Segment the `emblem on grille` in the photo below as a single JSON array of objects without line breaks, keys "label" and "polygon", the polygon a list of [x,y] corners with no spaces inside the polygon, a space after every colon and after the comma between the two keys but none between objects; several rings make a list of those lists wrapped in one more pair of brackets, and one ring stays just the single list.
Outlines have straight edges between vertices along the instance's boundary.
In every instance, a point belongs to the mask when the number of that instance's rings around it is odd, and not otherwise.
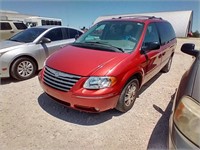
[{"label": "emblem on grille", "polygon": [[59,72],[55,71],[57,72],[54,73],[55,77],[59,77]]}]

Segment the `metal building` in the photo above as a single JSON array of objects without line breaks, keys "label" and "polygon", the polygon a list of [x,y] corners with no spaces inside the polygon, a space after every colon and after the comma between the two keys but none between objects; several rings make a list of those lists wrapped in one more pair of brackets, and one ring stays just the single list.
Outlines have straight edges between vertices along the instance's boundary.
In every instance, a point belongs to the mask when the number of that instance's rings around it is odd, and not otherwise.
[{"label": "metal building", "polygon": [[25,18],[32,17],[37,17],[34,15],[21,14],[15,11],[10,11],[0,10],[0,18],[1,20],[5,20],[5,18],[8,20],[13,20],[24,21]]},{"label": "metal building", "polygon": [[15,11],[12,11],[0,10],[0,20],[8,20],[17,21],[21,21],[29,27],[45,25],[62,25],[62,19],[58,18],[43,17],[34,15],[22,14]]},{"label": "metal building", "polygon": [[189,11],[181,11],[163,12],[150,13],[134,14],[129,14],[117,15],[101,16],[97,18],[94,22],[94,24],[98,22],[106,19],[117,18],[121,16],[143,16],[141,15],[147,16],[151,16],[160,17],[165,20],[169,21],[172,25],[175,31],[177,37],[187,37],[188,35],[188,33],[192,32],[193,13],[193,11],[191,10],[187,10]]}]

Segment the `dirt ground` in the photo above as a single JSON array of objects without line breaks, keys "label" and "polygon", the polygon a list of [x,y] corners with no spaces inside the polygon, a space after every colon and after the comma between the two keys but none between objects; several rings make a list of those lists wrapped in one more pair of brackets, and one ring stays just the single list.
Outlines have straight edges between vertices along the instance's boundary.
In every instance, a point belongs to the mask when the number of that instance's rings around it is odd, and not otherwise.
[{"label": "dirt ground", "polygon": [[150,149],[167,149],[168,129],[168,121],[176,88],[177,88],[182,75],[189,67],[192,62],[192,57],[181,52],[179,47],[184,43],[196,43],[196,47],[200,50],[200,39],[188,38],[190,39],[178,39],[178,45],[173,60],[172,67],[169,73],[161,74],[160,73],[141,89],[140,94],[133,107],[129,112],[122,114],[115,110],[111,110],[98,114],[93,114],[76,111],[66,107],[54,101],[45,94],[43,92],[39,85],[37,76],[29,80],[18,82],[12,79],[2,79],[0,87],[0,150],[63,150],[96,149],[111,150],[124,149],[131,150],[135,149],[139,150]]}]

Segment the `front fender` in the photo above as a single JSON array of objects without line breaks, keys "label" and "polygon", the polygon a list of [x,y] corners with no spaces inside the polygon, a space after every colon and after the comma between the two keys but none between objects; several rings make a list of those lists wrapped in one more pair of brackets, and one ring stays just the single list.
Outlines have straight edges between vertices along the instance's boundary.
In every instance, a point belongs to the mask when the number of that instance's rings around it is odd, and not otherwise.
[{"label": "front fender", "polygon": [[140,88],[143,85],[145,76],[145,70],[147,63],[146,64],[146,59],[144,55],[139,55],[136,57],[131,57],[125,60],[119,64],[114,67],[107,75],[109,76],[113,76],[117,77],[118,81],[118,85],[119,89],[117,89],[121,92],[124,86],[125,86],[129,79],[131,79],[134,75],[137,79],[138,78],[140,84]]},{"label": "front fender", "polygon": [[2,54],[1,53],[0,60],[0,64],[1,76],[4,77],[10,77],[10,68],[12,64],[17,58],[25,56],[30,57],[36,60],[40,58],[35,57],[37,56],[31,53],[26,53],[22,50],[11,50],[13,51],[8,51]]}]

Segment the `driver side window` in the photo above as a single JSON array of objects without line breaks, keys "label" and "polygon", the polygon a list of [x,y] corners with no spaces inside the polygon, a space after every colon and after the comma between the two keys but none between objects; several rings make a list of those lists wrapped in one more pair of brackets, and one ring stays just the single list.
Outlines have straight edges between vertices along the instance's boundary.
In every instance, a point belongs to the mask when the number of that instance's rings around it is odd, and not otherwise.
[{"label": "driver side window", "polygon": [[145,38],[143,42],[143,46],[144,46],[149,43],[151,42],[155,42],[160,43],[158,32],[156,27],[154,23],[150,24],[149,25],[147,28]]}]

